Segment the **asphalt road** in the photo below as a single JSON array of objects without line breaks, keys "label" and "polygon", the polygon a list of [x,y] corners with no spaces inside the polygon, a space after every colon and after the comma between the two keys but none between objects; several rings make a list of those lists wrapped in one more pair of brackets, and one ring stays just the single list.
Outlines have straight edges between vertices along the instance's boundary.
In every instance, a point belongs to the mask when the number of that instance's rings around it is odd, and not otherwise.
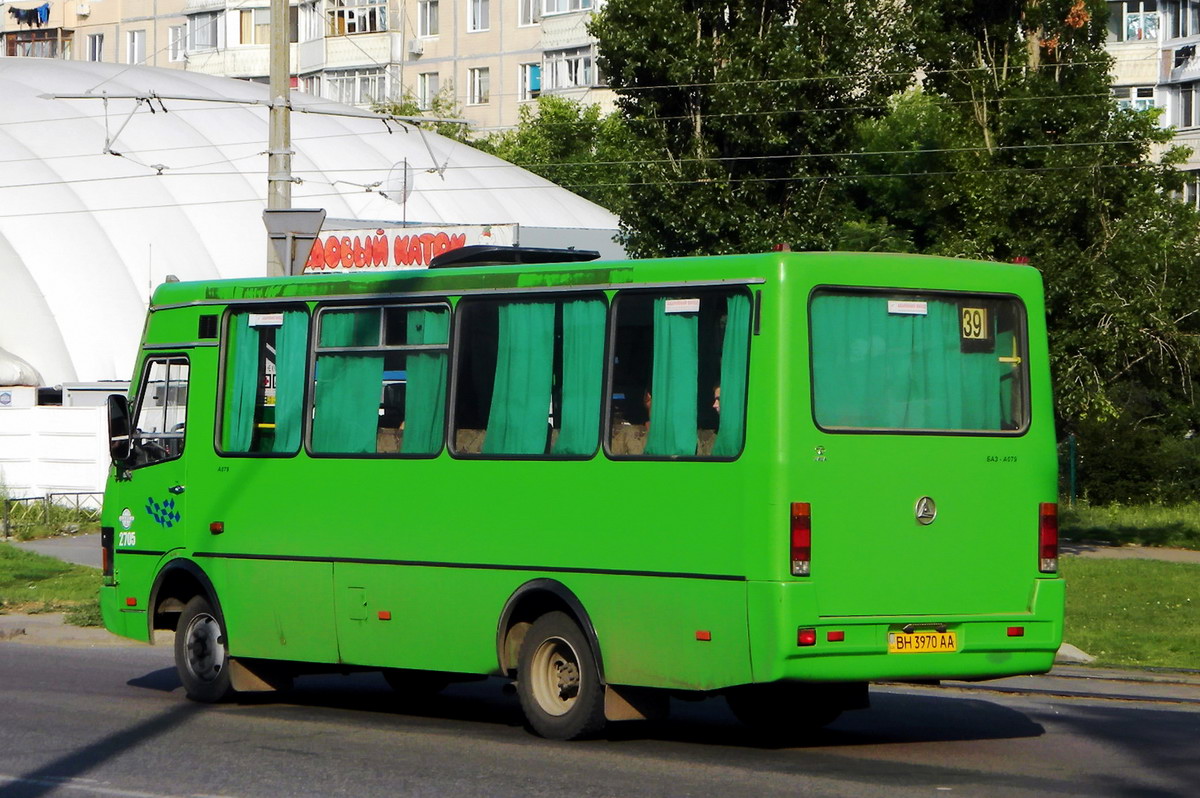
[{"label": "asphalt road", "polygon": [[71,796],[389,796],[822,796],[1139,796],[1192,798],[1200,788],[1200,690],[1145,701],[1132,686],[1121,699],[1074,698],[951,688],[878,688],[872,709],[845,715],[822,735],[796,747],[769,747],[753,741],[719,700],[675,704],[669,722],[616,725],[607,739],[573,743],[545,742],[522,729],[517,703],[496,680],[453,688],[424,706],[404,705],[377,675],[305,677],[291,693],[213,708],[184,700],[166,647],[89,648],[0,642],[0,798]]}]

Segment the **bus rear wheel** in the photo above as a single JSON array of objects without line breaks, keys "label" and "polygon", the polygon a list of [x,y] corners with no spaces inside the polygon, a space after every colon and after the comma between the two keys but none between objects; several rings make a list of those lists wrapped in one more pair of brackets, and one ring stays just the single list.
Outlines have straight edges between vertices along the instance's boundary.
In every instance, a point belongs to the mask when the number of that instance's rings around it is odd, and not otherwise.
[{"label": "bus rear wheel", "polygon": [[524,714],[534,732],[548,739],[568,740],[595,735],[605,726],[604,693],[594,655],[583,633],[570,617],[560,612],[550,612],[538,618],[527,632],[519,652],[517,691]]},{"label": "bus rear wheel", "polygon": [[227,699],[233,695],[223,621],[204,596],[196,596],[189,601],[182,612],[177,626],[174,649],[177,670],[189,699],[204,703],[216,703]]}]

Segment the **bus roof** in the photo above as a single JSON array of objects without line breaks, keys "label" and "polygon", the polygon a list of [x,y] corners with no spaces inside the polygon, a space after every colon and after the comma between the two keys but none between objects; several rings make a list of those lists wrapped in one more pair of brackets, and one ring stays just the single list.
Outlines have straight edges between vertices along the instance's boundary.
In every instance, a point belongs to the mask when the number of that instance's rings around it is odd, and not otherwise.
[{"label": "bus roof", "polygon": [[901,288],[947,288],[994,291],[1002,284],[1031,287],[1040,283],[1040,275],[1031,266],[922,255],[881,253],[812,252],[772,252],[754,254],[531,265],[527,264],[384,271],[371,270],[279,277],[164,283],[155,290],[151,310],[177,305],[368,296],[384,294],[450,294],[529,289],[616,288],[632,285],[678,284],[766,283],[798,278],[811,283],[867,285]]}]

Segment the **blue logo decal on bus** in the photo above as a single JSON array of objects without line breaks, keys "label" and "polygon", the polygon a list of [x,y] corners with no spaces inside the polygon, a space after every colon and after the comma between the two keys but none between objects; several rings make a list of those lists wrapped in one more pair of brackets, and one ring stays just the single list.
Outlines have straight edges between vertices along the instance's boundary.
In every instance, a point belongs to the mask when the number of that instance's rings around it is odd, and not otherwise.
[{"label": "blue logo decal on bus", "polygon": [[146,510],[156,523],[165,528],[170,528],[180,521],[181,514],[175,511],[175,502],[174,498],[169,498],[165,500],[160,504],[150,496],[147,501]]}]

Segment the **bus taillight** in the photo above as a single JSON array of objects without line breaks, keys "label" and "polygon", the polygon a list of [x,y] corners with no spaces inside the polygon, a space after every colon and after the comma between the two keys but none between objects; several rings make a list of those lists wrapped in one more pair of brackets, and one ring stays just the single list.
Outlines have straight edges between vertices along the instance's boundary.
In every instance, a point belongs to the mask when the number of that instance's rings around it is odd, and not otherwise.
[{"label": "bus taillight", "polygon": [[790,523],[790,552],[791,572],[793,576],[810,576],[811,564],[811,512],[810,503],[804,502],[795,502],[791,504]]},{"label": "bus taillight", "polygon": [[1045,573],[1055,573],[1058,569],[1058,532],[1057,505],[1053,503],[1041,503],[1039,509],[1039,571]]}]

